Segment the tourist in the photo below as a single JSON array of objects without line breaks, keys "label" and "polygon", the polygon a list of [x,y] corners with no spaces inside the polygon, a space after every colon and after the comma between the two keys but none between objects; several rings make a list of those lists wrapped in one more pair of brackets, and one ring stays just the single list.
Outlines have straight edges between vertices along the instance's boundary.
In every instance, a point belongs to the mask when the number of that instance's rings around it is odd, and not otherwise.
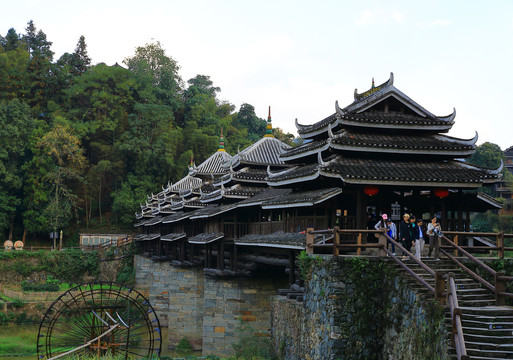
[{"label": "tourist", "polygon": [[[397,241],[397,232],[396,225],[389,219],[386,220],[388,229],[387,233],[393,240]],[[395,255],[395,244],[389,240],[387,238],[387,246],[388,248],[388,243],[391,243],[393,255]]]},{"label": "tourist", "polygon": [[[402,220],[399,226],[399,237],[401,241],[401,242],[407,251],[410,252],[412,246],[413,238],[412,229],[412,225],[410,221],[410,215],[406,213],[403,216],[403,222]],[[403,254],[403,259],[407,259],[406,253]]]},{"label": "tourist", "polygon": [[439,261],[439,249],[440,239],[442,235],[441,229],[439,223],[437,223],[437,218],[435,215],[431,220],[431,221],[428,225],[427,230],[427,234],[429,237],[430,245],[429,243],[429,248],[428,257],[431,257],[431,254],[434,248],[434,258]]},{"label": "tourist", "polygon": [[423,221],[422,219],[418,219],[415,227],[414,228],[415,250],[415,254],[416,258],[420,260],[422,256],[422,252],[424,248],[425,242],[424,237],[425,231],[423,227]]},{"label": "tourist", "polygon": [[[395,226],[388,218],[387,214],[383,214],[381,220],[375,224],[374,228],[377,230],[385,230],[387,235],[395,240],[396,240],[396,230]],[[395,246],[392,242],[392,250],[394,256],[395,254]],[[387,249],[390,242],[387,237]],[[393,226],[393,230],[392,228],[390,224],[394,225]]]}]

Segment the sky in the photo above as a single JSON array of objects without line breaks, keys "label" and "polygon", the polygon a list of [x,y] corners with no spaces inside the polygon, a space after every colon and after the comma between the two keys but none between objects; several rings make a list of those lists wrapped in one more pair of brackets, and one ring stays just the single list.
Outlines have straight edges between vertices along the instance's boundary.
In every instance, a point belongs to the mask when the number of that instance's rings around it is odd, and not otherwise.
[{"label": "sky", "polygon": [[313,124],[335,112],[335,100],[342,108],[352,103],[355,87],[359,93],[369,89],[374,78],[376,85],[383,83],[394,73],[394,86],[435,115],[446,116],[456,109],[455,124],[448,135],[464,139],[473,138],[477,130],[479,137],[478,143],[491,142],[505,149],[513,145],[513,123],[510,108],[513,90],[513,0],[479,1],[448,0],[412,1],[356,1],[204,0],[88,1],[28,0],[8,1],[3,0],[0,33],[5,36],[10,27],[23,34],[30,20],[47,35],[57,60],[64,52],[73,52],[80,36],[84,34],[91,63],[121,64],[125,58],[133,56],[137,47],[158,41],[169,56],[179,63],[181,76],[184,82],[198,74],[210,76],[215,86],[222,88],[217,97],[234,105],[237,111],[244,102],[253,105],[259,117],[266,119],[270,105],[273,125],[296,135],[295,118],[301,124]]}]

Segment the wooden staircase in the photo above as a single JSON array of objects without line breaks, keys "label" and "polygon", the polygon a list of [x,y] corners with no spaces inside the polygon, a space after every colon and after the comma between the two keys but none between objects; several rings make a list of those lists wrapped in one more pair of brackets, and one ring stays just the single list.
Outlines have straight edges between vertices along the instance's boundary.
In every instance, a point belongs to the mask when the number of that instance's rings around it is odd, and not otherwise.
[{"label": "wooden staircase", "polygon": [[[480,283],[472,278],[449,259],[443,258],[439,260],[422,259],[425,265],[435,271],[439,271],[447,274],[452,272],[454,275],[458,304],[461,311],[461,321],[467,357],[460,357],[460,359],[476,359],[480,360],[503,359],[513,359],[513,306],[495,306],[495,295],[487,289],[482,287]],[[402,267],[396,264],[397,269],[405,274],[405,277],[421,299],[434,300],[434,294],[407,273]],[[403,262],[418,275],[435,288],[435,278],[413,260],[408,259]],[[446,323],[451,337],[453,321],[449,308],[446,312]],[[451,345],[453,339],[448,339],[450,357],[458,360],[455,349]]]}]

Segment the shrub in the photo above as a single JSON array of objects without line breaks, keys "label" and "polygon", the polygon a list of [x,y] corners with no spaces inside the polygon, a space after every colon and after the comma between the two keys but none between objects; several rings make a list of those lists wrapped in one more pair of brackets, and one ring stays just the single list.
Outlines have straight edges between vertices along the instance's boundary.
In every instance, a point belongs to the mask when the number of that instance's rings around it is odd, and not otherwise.
[{"label": "shrub", "polygon": [[59,284],[52,283],[38,284],[22,282],[22,290],[25,291],[45,292],[48,291],[59,291],[60,289]]}]

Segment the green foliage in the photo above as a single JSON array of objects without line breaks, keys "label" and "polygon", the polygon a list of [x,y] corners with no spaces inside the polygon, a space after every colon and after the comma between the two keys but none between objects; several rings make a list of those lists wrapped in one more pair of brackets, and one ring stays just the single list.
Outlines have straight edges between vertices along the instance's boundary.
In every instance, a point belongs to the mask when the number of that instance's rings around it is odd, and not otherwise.
[{"label": "green foliage", "polygon": [[242,324],[239,330],[239,340],[233,346],[235,353],[234,359],[250,359],[254,360],[275,359],[276,357],[273,350],[271,342],[269,338],[256,333],[248,324]]},{"label": "green foliage", "polygon": [[21,285],[22,285],[22,290],[25,291],[43,292],[50,291],[58,291],[61,289],[60,288],[59,284],[48,284],[50,283],[39,284],[29,283],[25,281],[23,281]]},{"label": "green foliage", "polygon": [[[92,66],[84,36],[79,38],[74,51],[66,52],[54,63],[51,40],[29,20],[24,34],[19,34],[12,27],[0,40],[0,159],[0,229],[5,230],[12,225],[15,238],[20,238],[25,230],[26,238],[48,242],[48,232],[73,226],[77,233],[80,227],[101,226],[126,226],[134,221],[134,214],[147,195],[169,182],[175,182],[187,173],[187,165],[192,155],[198,165],[218,148],[221,127],[225,136],[225,149],[232,154],[264,136],[266,122],[256,116],[254,107],[244,103],[238,112],[231,103],[217,99],[220,90],[207,75],[198,75],[184,83],[179,74],[180,67],[174,59],[167,55],[158,41],[136,48],[134,55],[126,58],[124,62],[128,69],[102,63]],[[275,136],[289,143],[291,136],[276,129]]]},{"label": "green foliage", "polygon": [[59,252],[55,251],[50,252],[46,251],[30,252],[0,252],[0,270],[4,271],[8,271],[12,270],[25,277],[34,272],[44,272],[49,275],[51,285],[58,285],[63,282],[79,284],[83,282],[86,275],[97,278],[99,271],[99,256],[97,251],[84,252],[79,249],[67,249],[69,250]]},{"label": "green foliage", "polygon": [[184,355],[189,355],[192,353],[193,349],[191,344],[186,338],[182,338],[178,344],[175,349],[178,354],[183,356]]},{"label": "green foliage", "polygon": [[297,257],[299,270],[300,270],[300,274],[303,279],[308,280],[310,277],[310,272],[313,264],[320,264],[322,261],[322,259],[318,257],[308,255],[305,251],[301,251]]}]

